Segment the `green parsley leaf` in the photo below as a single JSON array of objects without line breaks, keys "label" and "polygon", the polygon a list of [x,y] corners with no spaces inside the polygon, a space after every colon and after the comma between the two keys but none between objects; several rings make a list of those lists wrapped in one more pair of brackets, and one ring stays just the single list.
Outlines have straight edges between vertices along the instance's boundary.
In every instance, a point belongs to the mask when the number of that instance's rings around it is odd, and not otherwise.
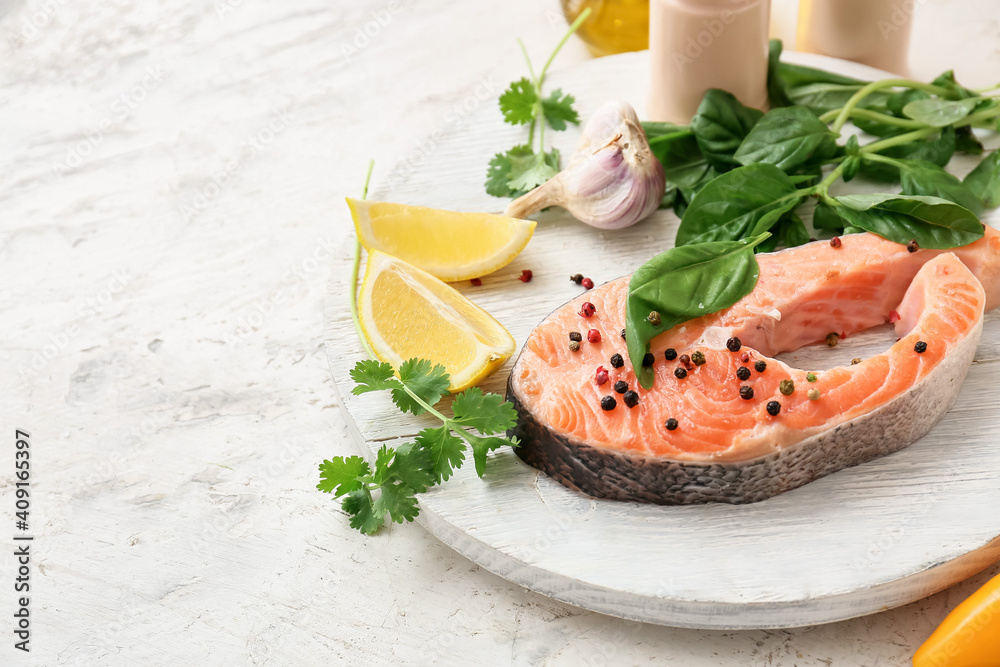
[{"label": "green parsley leaf", "polygon": [[446,425],[439,428],[425,428],[416,437],[417,444],[429,454],[432,463],[431,469],[438,482],[446,481],[451,475],[453,470],[459,468],[465,460],[464,450],[465,442],[452,433],[450,427]]},{"label": "green parsley leaf", "polygon": [[533,83],[526,77],[512,83],[508,89],[499,97],[500,108],[507,123],[515,125],[531,123],[535,119],[538,97]]},{"label": "green parsley leaf", "polygon": [[[438,365],[432,366],[430,361],[425,359],[409,359],[401,364],[399,371],[399,378],[408,389],[430,406],[436,404],[448,390],[450,380],[444,366]],[[422,414],[425,410],[412,396],[401,388],[392,390],[392,399],[399,409],[417,415]]]},{"label": "green parsley leaf", "polygon": [[399,382],[394,376],[394,372],[390,364],[372,360],[364,360],[357,363],[355,367],[350,371],[350,376],[357,386],[352,389],[352,394],[357,395],[369,392],[399,387],[401,386]]},{"label": "green parsley leaf", "polygon": [[384,517],[386,513],[390,514],[392,521],[399,523],[406,521],[412,522],[419,512],[413,490],[403,483],[382,486],[380,496],[373,502],[373,511],[376,516]]},{"label": "green parsley leaf", "polygon": [[531,155],[533,151],[526,145],[519,145],[504,153],[496,153],[489,164],[485,186],[487,193],[496,197],[512,197],[513,193],[509,186],[510,175],[512,168],[512,156],[521,153]]},{"label": "green parsley leaf", "polygon": [[457,395],[452,405],[454,413],[454,422],[474,428],[484,434],[493,434],[503,432],[513,427],[516,423],[517,413],[510,402],[505,402],[502,396],[494,393],[484,394],[482,390],[476,387],[472,387]]},{"label": "green parsley leaf", "polygon": [[395,450],[383,444],[380,448],[376,455],[376,460],[373,472],[371,478],[376,485],[382,485],[389,477],[388,467],[390,463],[395,455]]},{"label": "green parsley leaf", "polygon": [[509,440],[505,438],[494,436],[477,436],[470,433],[466,432],[464,437],[469,441],[472,446],[475,465],[477,474],[480,478],[484,476],[486,462],[488,453],[506,445],[516,447],[520,444],[514,437]]},{"label": "green parsley leaf", "polygon": [[557,174],[560,158],[558,149],[554,148],[549,152],[533,154],[529,156],[520,156],[511,158],[512,165],[508,183],[510,189],[519,195],[531,190],[544,183]]},{"label": "green parsley leaf", "polygon": [[388,474],[407,486],[417,493],[421,493],[437,482],[437,478],[433,471],[433,462],[431,453],[417,444],[407,443],[396,448],[395,455],[387,470]]},{"label": "green parsley leaf", "polygon": [[358,479],[371,473],[368,463],[361,456],[352,456],[350,457],[336,457],[331,460],[325,460],[319,465],[320,481],[317,485],[317,489],[327,493],[334,493],[335,497],[339,497],[351,491],[363,488],[365,481]]},{"label": "green parsley leaf", "polygon": [[567,129],[567,123],[579,124],[579,115],[572,106],[576,99],[571,95],[562,93],[561,89],[556,89],[546,98],[542,102],[543,115],[548,123],[554,130],[561,131]]},{"label": "green parsley leaf", "polygon": [[370,535],[375,533],[382,526],[385,512],[384,507],[377,509],[374,505],[371,492],[366,488],[350,491],[344,499],[342,505],[343,510],[350,515],[350,525],[365,534]]}]

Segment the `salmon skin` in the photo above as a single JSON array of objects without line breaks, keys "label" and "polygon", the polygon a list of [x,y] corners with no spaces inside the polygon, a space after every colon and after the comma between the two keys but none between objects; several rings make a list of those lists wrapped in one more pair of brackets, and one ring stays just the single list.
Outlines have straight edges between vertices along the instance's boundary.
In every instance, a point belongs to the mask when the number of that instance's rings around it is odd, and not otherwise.
[{"label": "salmon skin", "polygon": [[[953,404],[978,345],[984,311],[1000,304],[1000,233],[987,226],[983,238],[959,249],[907,251],[906,247],[869,233],[844,235],[838,248],[819,241],[777,252],[757,255],[761,275],[754,290],[730,308],[676,326],[653,339],[655,384],[648,392],[639,386],[622,340],[629,276],[602,285],[557,309],[529,335],[508,379],[507,398],[518,411],[518,424],[508,433],[520,439],[519,457],[567,486],[595,497],[666,504],[745,503],[763,500],[841,469],[900,450],[926,433]],[[774,355],[824,340],[831,332],[846,336],[893,320],[899,340],[883,353],[854,364],[811,373],[780,362]],[[675,376],[682,354],[704,354],[703,365],[689,364],[685,378]],[[620,381],[638,394],[638,403],[630,408],[614,387]],[[583,332],[579,350],[569,348],[569,332]],[[601,365],[609,372],[608,382],[598,386],[594,374]],[[589,319],[579,311],[587,300],[597,308]],[[604,411],[600,401],[607,396],[615,398],[615,408]],[[586,332],[597,328],[602,340],[590,344]],[[743,343],[737,352],[726,347],[733,336]],[[617,352],[625,363],[616,369],[609,359]],[[782,380],[794,383],[789,395],[780,391]],[[773,400],[781,406],[775,416],[767,408]],[[668,362],[666,349],[674,349],[678,358]]]}]

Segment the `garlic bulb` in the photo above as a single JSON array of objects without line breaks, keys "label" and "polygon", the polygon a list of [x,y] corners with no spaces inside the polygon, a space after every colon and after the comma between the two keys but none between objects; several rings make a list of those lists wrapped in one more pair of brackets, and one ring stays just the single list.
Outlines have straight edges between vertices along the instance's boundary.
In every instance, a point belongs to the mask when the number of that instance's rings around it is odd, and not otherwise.
[{"label": "garlic bulb", "polygon": [[567,168],[543,184],[510,203],[504,213],[509,217],[522,218],[550,206],[562,206],[581,222],[603,229],[618,229],[630,226],[658,209],[665,187],[665,177],[662,165],[652,154],[636,113],[628,103],[612,101],[602,106],[584,126],[581,140]]}]

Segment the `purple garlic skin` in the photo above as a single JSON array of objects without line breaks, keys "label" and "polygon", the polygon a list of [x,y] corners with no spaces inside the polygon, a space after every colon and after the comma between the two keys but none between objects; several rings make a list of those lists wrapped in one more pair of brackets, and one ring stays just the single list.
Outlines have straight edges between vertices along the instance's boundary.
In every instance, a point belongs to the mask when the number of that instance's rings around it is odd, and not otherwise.
[{"label": "purple garlic skin", "polygon": [[522,218],[550,206],[562,206],[581,222],[602,229],[620,229],[633,225],[658,209],[665,187],[665,177],[662,165],[652,154],[634,109],[625,102],[611,101],[599,108],[584,126],[581,139],[568,167],[545,183],[512,202],[505,211],[506,216]]}]

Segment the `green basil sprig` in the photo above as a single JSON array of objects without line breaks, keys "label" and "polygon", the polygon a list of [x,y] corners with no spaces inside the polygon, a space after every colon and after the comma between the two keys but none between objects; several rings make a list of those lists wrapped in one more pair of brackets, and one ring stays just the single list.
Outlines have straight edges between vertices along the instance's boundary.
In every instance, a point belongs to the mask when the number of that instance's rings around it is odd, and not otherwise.
[{"label": "green basil sprig", "polygon": [[[709,242],[676,247],[654,257],[632,274],[629,285],[626,310],[626,342],[630,360],[642,387],[648,389],[653,386],[654,376],[652,369],[642,367],[642,360],[655,336],[682,322],[724,309],[734,304],[753,290],[759,277],[759,268],[753,249],[770,235],[765,233],[753,238],[736,241]],[[649,322],[649,314],[654,311],[659,315],[659,325],[655,326]]]}]

